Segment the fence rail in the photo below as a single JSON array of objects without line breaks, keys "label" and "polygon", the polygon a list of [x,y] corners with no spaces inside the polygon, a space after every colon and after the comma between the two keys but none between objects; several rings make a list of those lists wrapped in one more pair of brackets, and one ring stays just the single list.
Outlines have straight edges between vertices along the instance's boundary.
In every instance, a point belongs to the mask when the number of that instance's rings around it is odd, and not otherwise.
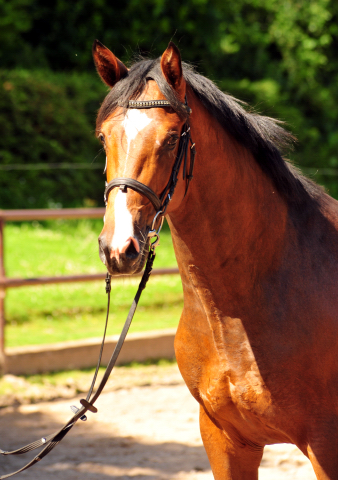
[{"label": "fence rail", "polygon": [[68,208],[66,209],[42,209],[20,210],[0,210],[0,222],[11,221],[22,221],[37,220],[60,219],[94,218],[103,218],[105,212],[105,208]]},{"label": "fence rail", "polygon": [[[103,280],[106,275],[102,273],[96,274],[83,274],[67,276],[62,276],[27,278],[14,278],[6,277],[4,254],[4,228],[6,221],[26,221],[37,220],[60,219],[97,218],[102,218],[105,212],[105,208],[71,208],[67,209],[45,209],[23,210],[0,210],[0,371],[3,364],[4,366],[5,352],[5,303],[6,289],[27,286],[46,284],[51,284]],[[151,275],[157,275],[178,274],[178,268],[170,268],[168,269],[154,269]],[[138,277],[143,274],[139,273],[131,276]],[[120,278],[113,276],[112,280]]]}]

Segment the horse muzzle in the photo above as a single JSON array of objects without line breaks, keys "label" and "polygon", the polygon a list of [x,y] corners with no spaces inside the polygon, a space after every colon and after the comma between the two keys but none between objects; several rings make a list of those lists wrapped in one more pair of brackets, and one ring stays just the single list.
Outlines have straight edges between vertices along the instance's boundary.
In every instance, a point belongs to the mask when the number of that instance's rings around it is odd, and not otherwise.
[{"label": "horse muzzle", "polygon": [[127,275],[140,272],[143,267],[147,257],[148,245],[149,242],[140,242],[135,236],[131,236],[120,243],[109,242],[105,233],[101,233],[98,240],[99,244],[99,255],[101,260],[104,264],[111,275]]}]

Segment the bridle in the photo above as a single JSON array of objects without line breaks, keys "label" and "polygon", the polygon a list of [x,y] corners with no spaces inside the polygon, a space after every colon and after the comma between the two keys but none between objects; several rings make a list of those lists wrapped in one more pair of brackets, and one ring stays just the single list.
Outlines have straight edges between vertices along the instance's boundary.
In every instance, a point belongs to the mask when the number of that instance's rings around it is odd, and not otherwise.
[{"label": "bridle", "polygon": [[[148,230],[148,237],[152,238],[156,237],[153,243],[156,247],[159,242],[159,234],[163,224],[164,218],[168,205],[171,200],[175,190],[180,169],[183,161],[183,180],[186,180],[185,196],[187,192],[191,181],[193,177],[193,173],[196,149],[191,137],[189,122],[187,119],[182,128],[178,150],[171,174],[166,186],[159,196],[148,186],[135,179],[129,178],[115,178],[108,183],[106,181],[104,195],[105,205],[107,206],[108,195],[112,189],[119,187],[121,191],[125,192],[130,188],[144,196],[151,202],[154,207],[156,213],[153,219],[152,224]],[[171,107],[170,101],[164,100],[152,100],[144,101],[130,100],[128,104],[128,108],[133,109],[143,109]],[[187,98],[182,106],[189,116],[191,111],[187,104]],[[190,158],[189,173],[187,173],[187,164],[189,144],[190,142]],[[155,227],[157,220],[160,220],[160,226],[156,231]]]},{"label": "bridle", "polygon": [[[71,406],[73,416],[61,429],[51,434],[14,451],[5,451],[0,449],[0,455],[18,455],[26,453],[40,447],[44,447],[39,454],[22,468],[9,474],[0,476],[0,480],[4,480],[29,468],[46,456],[54,448],[58,445],[79,419],[83,421],[88,420],[85,414],[88,410],[96,414],[97,410],[94,404],[105,386],[117,360],[130,326],[142,292],[145,287],[150,276],[155,256],[155,249],[159,242],[159,235],[167,207],[173,195],[178,179],[179,171],[183,161],[183,179],[186,179],[186,195],[193,173],[195,154],[195,145],[191,139],[188,119],[183,126],[177,154],[169,180],[160,197],[149,187],[134,179],[128,178],[115,178],[106,185],[104,196],[106,206],[109,193],[113,188],[118,187],[123,191],[130,188],[145,196],[153,205],[156,212],[147,236],[155,241],[151,242],[147,261],[144,272],[120,336],[102,379],[95,393],[93,392],[101,362],[107,327],[109,314],[111,285],[109,272],[106,278],[106,292],[108,296],[108,300],[105,327],[98,360],[92,383],[86,398],[80,400],[81,407]],[[144,108],[171,107],[170,102],[166,100],[137,101],[132,99],[129,103],[129,108]],[[189,142],[191,143],[190,150],[190,161],[189,174],[186,173]],[[190,116],[191,111],[185,98],[185,104],[181,104]],[[155,229],[156,222],[159,216],[161,220],[159,228]]]}]

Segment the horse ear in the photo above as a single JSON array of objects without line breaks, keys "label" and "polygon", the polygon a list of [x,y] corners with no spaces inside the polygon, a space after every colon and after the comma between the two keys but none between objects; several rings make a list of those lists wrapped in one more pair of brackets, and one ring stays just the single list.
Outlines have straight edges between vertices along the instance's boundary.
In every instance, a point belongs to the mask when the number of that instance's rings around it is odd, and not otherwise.
[{"label": "horse ear", "polygon": [[178,94],[179,97],[184,101],[185,95],[186,83],[183,77],[182,70],[182,65],[181,58],[179,50],[173,42],[170,42],[167,48],[163,54],[161,58],[161,69],[163,74],[167,81],[174,89]]},{"label": "horse ear", "polygon": [[112,87],[121,79],[128,75],[128,70],[126,66],[106,47],[102,43],[97,40],[95,40],[93,44],[92,50],[94,62],[98,73],[103,81],[105,83],[109,86]]}]

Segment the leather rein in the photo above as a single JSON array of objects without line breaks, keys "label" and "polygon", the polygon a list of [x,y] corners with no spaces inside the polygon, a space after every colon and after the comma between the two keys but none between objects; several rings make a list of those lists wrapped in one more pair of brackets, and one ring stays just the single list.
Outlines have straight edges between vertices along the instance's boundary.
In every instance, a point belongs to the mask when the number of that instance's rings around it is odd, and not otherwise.
[{"label": "leather rein", "polygon": [[[29,468],[44,458],[50,451],[54,449],[72,428],[78,420],[87,421],[86,412],[90,411],[96,413],[97,409],[94,405],[106,384],[115,365],[133,318],[142,292],[146,285],[151,273],[155,255],[155,249],[159,242],[159,234],[162,227],[165,213],[168,205],[173,195],[178,179],[180,168],[183,161],[183,180],[186,180],[186,195],[191,179],[192,181],[195,156],[195,145],[191,139],[188,119],[183,126],[177,154],[169,180],[164,190],[159,196],[149,187],[134,179],[128,178],[116,178],[105,185],[104,199],[106,206],[109,193],[113,188],[118,187],[123,191],[129,188],[145,196],[152,203],[156,212],[148,233],[150,240],[148,256],[144,272],[136,293],[120,336],[101,381],[95,393],[93,392],[101,362],[108,322],[110,304],[111,278],[108,272],[106,279],[106,291],[108,298],[105,326],[98,361],[91,385],[86,398],[80,400],[81,407],[72,406],[70,407],[74,415],[62,428],[51,434],[16,450],[10,451],[0,450],[1,455],[18,455],[26,453],[40,447],[43,447],[39,454],[28,463],[20,469],[14,472],[0,476],[0,480],[4,480]],[[143,109],[148,108],[171,107],[170,101],[164,100],[155,100],[145,101],[129,100],[128,108]],[[189,173],[187,173],[187,162],[189,143],[191,143]],[[190,116],[191,111],[185,98],[184,108]],[[162,220],[159,227],[156,231],[155,226],[158,219]]]}]

